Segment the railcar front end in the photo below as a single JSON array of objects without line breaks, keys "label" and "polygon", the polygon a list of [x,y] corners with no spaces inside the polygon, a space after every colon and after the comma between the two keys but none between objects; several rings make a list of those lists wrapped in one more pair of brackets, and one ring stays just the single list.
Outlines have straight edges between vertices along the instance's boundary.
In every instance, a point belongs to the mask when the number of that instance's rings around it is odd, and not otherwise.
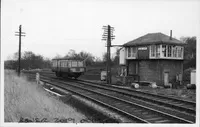
[{"label": "railcar front end", "polygon": [[57,77],[74,77],[75,79],[82,75],[82,73],[83,75],[86,69],[85,65],[83,61],[77,60],[61,59],[53,59],[52,62],[52,71],[55,72]]}]

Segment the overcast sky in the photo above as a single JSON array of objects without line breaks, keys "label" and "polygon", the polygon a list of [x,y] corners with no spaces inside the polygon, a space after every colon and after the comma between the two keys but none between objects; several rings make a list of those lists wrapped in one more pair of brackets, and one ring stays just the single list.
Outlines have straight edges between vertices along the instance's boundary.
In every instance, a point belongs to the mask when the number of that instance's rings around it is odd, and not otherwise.
[{"label": "overcast sky", "polygon": [[[1,32],[2,36],[1,40],[2,46],[2,56],[5,60],[14,53],[18,51],[18,37],[13,34],[18,31],[20,23],[22,26],[22,30],[26,33],[26,37],[22,37],[22,51],[32,51],[36,54],[40,54],[45,57],[52,58],[59,54],[62,56],[66,55],[69,50],[73,49],[77,52],[84,51],[92,53],[94,56],[101,57],[104,52],[106,52],[105,42],[101,40],[103,32],[102,26],[109,24],[115,28],[114,35],[117,37],[112,42],[112,44],[120,45],[144,35],[150,33],[160,32],[169,36],[170,30],[173,30],[173,37],[179,39],[183,36],[197,36],[200,25],[200,0],[174,0],[176,1],[166,0],[161,1],[155,0],[148,1],[142,0],[67,0],[2,0],[1,9],[2,13],[1,18]],[[116,49],[112,47],[111,51],[114,53]]]}]

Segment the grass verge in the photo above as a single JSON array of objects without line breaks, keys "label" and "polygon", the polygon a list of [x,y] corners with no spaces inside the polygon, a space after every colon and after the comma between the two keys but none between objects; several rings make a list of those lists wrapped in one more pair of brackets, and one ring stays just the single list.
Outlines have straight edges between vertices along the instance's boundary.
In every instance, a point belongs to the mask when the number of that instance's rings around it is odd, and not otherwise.
[{"label": "grass verge", "polygon": [[68,119],[70,118],[74,120],[73,122],[78,122],[82,119],[83,119],[87,118],[82,114],[78,112],[73,108],[65,104],[61,101],[55,96],[53,96],[47,92],[39,85],[33,82],[28,82],[24,76],[18,77],[15,73],[14,71],[6,70],[5,69],[4,76],[5,76],[4,83],[4,121],[7,122],[19,122],[21,118],[26,118],[30,120],[36,121],[40,121],[45,119],[46,122],[56,122],[61,119]]}]

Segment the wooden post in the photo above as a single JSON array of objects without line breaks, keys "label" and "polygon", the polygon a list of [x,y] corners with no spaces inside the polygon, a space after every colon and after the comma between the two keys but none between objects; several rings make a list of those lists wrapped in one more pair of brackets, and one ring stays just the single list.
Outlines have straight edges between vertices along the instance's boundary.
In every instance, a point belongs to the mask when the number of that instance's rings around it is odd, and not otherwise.
[{"label": "wooden post", "polygon": [[15,34],[15,36],[19,36],[19,51],[18,55],[19,53],[18,60],[18,76],[20,76],[21,66],[21,36],[26,36],[21,34],[25,34],[26,33],[22,32],[21,28],[22,30],[22,25],[20,25],[19,28],[19,32],[14,32],[18,34]]},{"label": "wooden post", "polygon": [[111,40],[110,36],[111,38],[110,33],[110,27],[108,24],[108,30],[107,43],[107,83],[110,84],[111,84],[111,66],[110,63],[111,65],[110,58],[110,50],[111,44]]},{"label": "wooden post", "polygon": [[20,67],[21,63],[20,65],[21,59],[21,24],[19,27],[19,51],[18,64],[18,76],[20,76],[20,75],[21,65]]}]

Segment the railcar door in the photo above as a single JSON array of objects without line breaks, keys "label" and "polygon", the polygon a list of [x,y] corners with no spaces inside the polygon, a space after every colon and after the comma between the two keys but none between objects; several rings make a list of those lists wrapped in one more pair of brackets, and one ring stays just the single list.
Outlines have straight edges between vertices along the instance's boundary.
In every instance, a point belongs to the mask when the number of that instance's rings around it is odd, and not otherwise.
[{"label": "railcar door", "polygon": [[58,71],[59,67],[58,69],[59,64],[58,66],[58,60],[56,60],[56,64],[57,62],[56,67],[56,71]]},{"label": "railcar door", "polygon": [[58,71],[60,74],[61,70],[61,62],[62,61],[58,60]]}]

